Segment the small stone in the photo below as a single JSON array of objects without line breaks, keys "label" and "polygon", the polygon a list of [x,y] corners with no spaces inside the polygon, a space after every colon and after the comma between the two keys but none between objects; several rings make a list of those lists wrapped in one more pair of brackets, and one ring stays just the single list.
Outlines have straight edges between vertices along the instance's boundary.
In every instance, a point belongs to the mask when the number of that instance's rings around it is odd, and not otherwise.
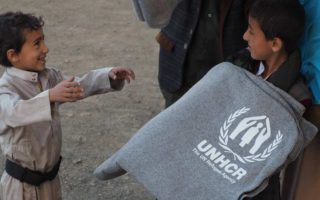
[{"label": "small stone", "polygon": [[71,118],[75,115],[72,113],[67,113],[66,116],[70,118]]},{"label": "small stone", "polygon": [[80,159],[73,160],[72,163],[74,164],[78,164],[82,163],[82,159],[78,158]]},{"label": "small stone", "polygon": [[91,116],[92,114],[88,112],[84,112],[80,113],[80,116],[83,117],[87,116]]},{"label": "small stone", "polygon": [[96,185],[95,181],[93,181],[88,184],[91,186],[95,186]]}]

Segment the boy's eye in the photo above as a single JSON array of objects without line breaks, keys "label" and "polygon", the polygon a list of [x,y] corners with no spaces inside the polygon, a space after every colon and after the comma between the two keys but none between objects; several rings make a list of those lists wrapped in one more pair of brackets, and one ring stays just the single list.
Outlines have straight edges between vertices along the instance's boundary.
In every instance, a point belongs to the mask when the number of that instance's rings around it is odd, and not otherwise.
[{"label": "boy's eye", "polygon": [[38,41],[34,43],[35,46],[39,46],[40,45],[40,41]]},{"label": "boy's eye", "polygon": [[41,44],[41,42],[44,40],[39,39],[35,41],[34,42],[34,46],[38,48]]}]

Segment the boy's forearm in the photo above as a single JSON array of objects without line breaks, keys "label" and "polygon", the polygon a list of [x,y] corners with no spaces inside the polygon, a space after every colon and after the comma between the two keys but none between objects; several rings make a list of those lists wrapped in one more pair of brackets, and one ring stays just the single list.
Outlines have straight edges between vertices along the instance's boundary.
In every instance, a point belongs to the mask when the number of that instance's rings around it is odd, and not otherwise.
[{"label": "boy's forearm", "polygon": [[97,94],[101,94],[113,91],[122,89],[124,83],[115,82],[110,82],[109,76],[108,75],[110,71],[113,68],[100,68],[102,69],[93,70],[89,72],[82,77],[81,78],[77,78],[76,81],[79,82],[81,87],[83,87],[84,91],[84,97],[86,97]]}]

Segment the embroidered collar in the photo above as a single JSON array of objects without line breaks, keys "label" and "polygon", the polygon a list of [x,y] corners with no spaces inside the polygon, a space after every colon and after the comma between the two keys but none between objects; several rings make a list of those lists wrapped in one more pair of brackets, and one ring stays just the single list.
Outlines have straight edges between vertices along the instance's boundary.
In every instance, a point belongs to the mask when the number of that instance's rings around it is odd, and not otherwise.
[{"label": "embroidered collar", "polygon": [[8,67],[10,68],[6,68],[6,72],[11,76],[15,76],[27,81],[36,82],[38,82],[38,73],[36,72],[32,72],[23,70],[13,67]]}]

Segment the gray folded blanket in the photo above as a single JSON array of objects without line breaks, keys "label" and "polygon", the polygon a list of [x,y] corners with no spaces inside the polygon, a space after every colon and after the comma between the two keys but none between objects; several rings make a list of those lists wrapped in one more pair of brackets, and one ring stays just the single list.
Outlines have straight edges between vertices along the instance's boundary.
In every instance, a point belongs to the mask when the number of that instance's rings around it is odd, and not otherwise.
[{"label": "gray folded blanket", "polygon": [[161,28],[167,25],[169,22],[173,11],[179,2],[183,1],[181,0],[132,0],[132,3],[134,7],[134,9],[139,19],[139,20],[144,21],[149,27],[154,28]]},{"label": "gray folded blanket", "polygon": [[224,62],[213,68],[177,102],[156,116],[147,123],[118,151],[98,167],[94,172],[97,177],[102,180],[114,178],[127,172],[134,177],[159,199],[182,200],[233,200],[255,195],[266,187],[269,177],[280,170],[290,162],[295,159],[304,146],[315,136],[317,129],[302,117],[304,110],[303,106],[286,93],[260,78],[230,63]]}]

